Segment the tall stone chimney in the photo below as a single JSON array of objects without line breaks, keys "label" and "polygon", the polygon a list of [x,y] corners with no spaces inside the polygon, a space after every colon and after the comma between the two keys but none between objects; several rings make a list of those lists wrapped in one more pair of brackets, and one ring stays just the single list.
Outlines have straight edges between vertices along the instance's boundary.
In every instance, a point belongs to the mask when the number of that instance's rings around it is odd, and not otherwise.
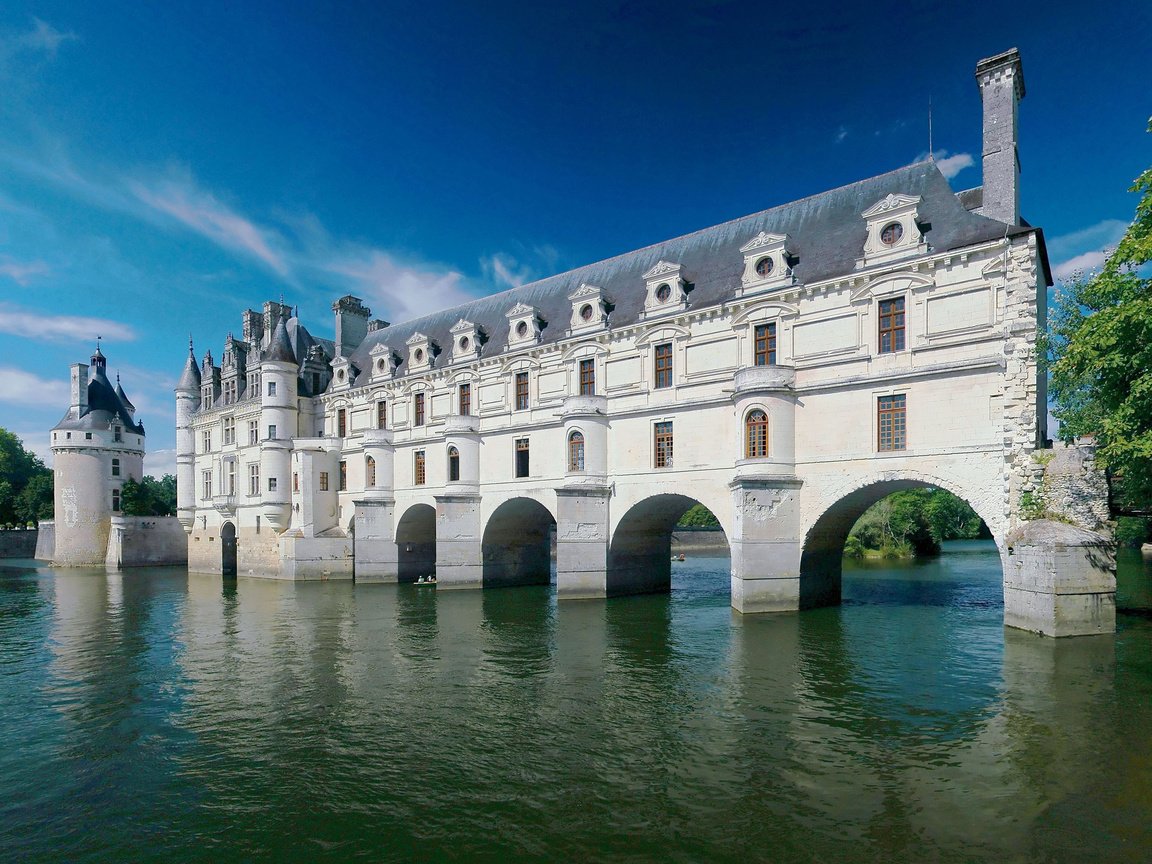
[{"label": "tall stone chimney", "polygon": [[1018,49],[1014,48],[1008,51],[979,61],[975,73],[981,92],[983,109],[982,198],[981,215],[1015,225],[1020,223],[1019,204],[1018,106],[1026,93]]},{"label": "tall stone chimney", "polygon": [[372,311],[363,305],[361,299],[347,294],[335,302],[332,307],[335,314],[335,356],[348,356],[359,346],[368,333],[368,322]]},{"label": "tall stone chimney", "polygon": [[88,378],[88,364],[76,363],[71,365],[70,408],[70,416],[78,418],[86,412],[88,405],[87,400]]}]

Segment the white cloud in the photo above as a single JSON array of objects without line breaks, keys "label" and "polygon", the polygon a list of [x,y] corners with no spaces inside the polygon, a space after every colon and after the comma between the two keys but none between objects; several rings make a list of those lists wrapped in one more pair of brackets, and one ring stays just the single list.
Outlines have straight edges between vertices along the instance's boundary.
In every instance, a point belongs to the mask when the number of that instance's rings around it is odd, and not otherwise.
[{"label": "white cloud", "polygon": [[167,474],[176,475],[176,451],[172,449],[162,449],[145,453],[144,460],[144,474],[160,478]]},{"label": "white cloud", "polygon": [[[954,153],[950,155],[948,149],[933,150],[931,155],[937,167],[946,179],[950,180],[956,176],[963,170],[976,164],[973,156],[968,153]],[[924,150],[914,158],[916,162],[923,161],[929,158],[929,154]]]},{"label": "white cloud", "polygon": [[50,272],[47,263],[40,261],[22,262],[5,255],[0,255],[0,276],[9,278],[24,288],[34,277],[45,276]]},{"label": "white cloud", "polygon": [[491,281],[504,288],[514,288],[532,281],[536,278],[534,271],[528,266],[520,262],[512,256],[502,252],[481,259],[480,263],[485,276]]},{"label": "white cloud", "polygon": [[847,138],[849,133],[845,125],[841,125],[837,130],[835,134],[835,143],[840,144]]},{"label": "white cloud", "polygon": [[1076,231],[1053,237],[1046,241],[1050,259],[1054,262],[1052,270],[1055,279],[1063,281],[1072,277],[1078,272],[1088,273],[1102,267],[1111,251],[1120,240],[1127,229],[1129,223],[1116,219],[1106,219]]},{"label": "white cloud", "polygon": [[1106,252],[1100,251],[1098,252],[1086,252],[1068,259],[1053,266],[1052,273],[1054,278],[1061,281],[1069,279],[1079,272],[1089,273],[1102,267],[1107,257]]},{"label": "white cloud", "polygon": [[0,366],[0,401],[50,408],[60,407],[62,411],[70,403],[70,386],[68,381],[55,379],[45,379],[17,367]]},{"label": "white cloud", "polygon": [[352,246],[336,251],[315,250],[301,265],[340,282],[343,288],[385,308],[376,311],[397,323],[439,310],[460,305],[474,299],[475,295],[467,290],[464,276],[450,269],[423,268],[401,264],[391,255],[383,250],[364,246]]},{"label": "white cloud", "polygon": [[58,30],[46,22],[38,18],[33,18],[35,28],[19,37],[19,43],[30,50],[41,51],[54,57],[62,43],[78,40],[77,34]]},{"label": "white cloud", "polygon": [[133,341],[136,337],[134,330],[128,325],[105,319],[76,316],[56,316],[22,310],[8,304],[0,304],[0,332],[31,339],[62,341],[76,340],[93,341],[99,336],[119,341]]}]

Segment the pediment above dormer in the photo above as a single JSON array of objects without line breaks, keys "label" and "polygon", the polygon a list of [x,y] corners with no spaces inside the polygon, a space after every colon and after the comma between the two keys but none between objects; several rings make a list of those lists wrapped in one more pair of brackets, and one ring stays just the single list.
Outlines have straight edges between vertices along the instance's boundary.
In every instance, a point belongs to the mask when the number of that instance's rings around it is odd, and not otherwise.
[{"label": "pediment above dormer", "polygon": [[788,235],[773,234],[765,231],[761,231],[750,241],[740,248],[740,252],[751,252],[764,248],[782,245],[788,240]]},{"label": "pediment above dormer", "polygon": [[678,275],[681,269],[681,265],[662,260],[655,265],[643,274],[642,278],[646,280],[654,279],[674,274]]},{"label": "pediment above dormer", "polygon": [[428,341],[428,338],[424,333],[416,332],[406,340],[406,345],[411,346],[419,343]]},{"label": "pediment above dormer", "polygon": [[865,218],[870,218],[877,215],[891,213],[909,207],[915,207],[921,200],[920,196],[912,196],[896,193],[891,193],[870,207],[861,214]]}]

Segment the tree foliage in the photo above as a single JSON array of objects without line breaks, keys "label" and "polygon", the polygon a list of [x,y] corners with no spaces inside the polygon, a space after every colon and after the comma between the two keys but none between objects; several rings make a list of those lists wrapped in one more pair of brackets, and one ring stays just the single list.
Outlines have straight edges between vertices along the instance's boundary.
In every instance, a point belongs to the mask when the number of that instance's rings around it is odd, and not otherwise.
[{"label": "tree foliage", "polygon": [[1098,458],[1111,472],[1123,502],[1138,508],[1152,508],[1152,277],[1152,167],[1137,179],[1130,190],[1141,195],[1133,221],[1098,273],[1088,276],[1080,273],[1058,293],[1046,342],[1055,412],[1061,423],[1061,436],[1067,439],[1083,435],[1095,435],[1099,445]]},{"label": "tree foliage", "polygon": [[693,527],[716,528],[721,526],[712,512],[702,504],[694,504],[680,519],[676,527]]},{"label": "tree foliage", "polygon": [[855,524],[845,545],[845,554],[849,557],[863,557],[869,550],[878,552],[885,557],[905,557],[938,553],[943,541],[955,539],[972,539],[981,535],[982,521],[966,502],[946,490],[924,488],[895,493],[872,505]]},{"label": "tree foliage", "polygon": [[140,482],[130,479],[124,482],[121,489],[121,509],[124,514],[138,516],[168,516],[176,514],[176,478],[170,474],[158,479],[146,475]]},{"label": "tree foliage", "polygon": [[53,512],[53,480],[52,473],[35,454],[25,449],[19,438],[4,428],[0,428],[0,524],[23,524],[51,517]]}]

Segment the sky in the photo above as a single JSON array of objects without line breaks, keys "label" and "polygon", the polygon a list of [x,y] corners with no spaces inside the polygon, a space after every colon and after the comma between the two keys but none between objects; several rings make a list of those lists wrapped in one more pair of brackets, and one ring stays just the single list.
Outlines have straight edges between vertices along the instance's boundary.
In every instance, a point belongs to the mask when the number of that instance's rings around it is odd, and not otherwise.
[{"label": "sky", "polygon": [[951,3],[879,0],[863,3],[612,2],[579,4],[319,2],[7,2],[0,6],[0,423],[48,461],[48,434],[67,408],[69,363],[88,362],[97,337],[148,431],[147,473],[174,471],[174,388],[193,337],[198,359],[210,348],[218,360],[227,332],[240,333],[240,312],[276,299],[293,305],[314,335],[332,338],[332,301],[347,293],[361,297],[377,317],[397,322],[900,167],[928,155],[930,105],[933,156],[957,190],[980,185],[981,117],[974,67],[978,59],[1019,47],[1027,92],[1020,108],[1021,207],[1025,219],[1043,228],[1056,275],[1098,266],[1133,216],[1136,200],[1127,187],[1152,161],[1148,95],[1152,90],[1152,2]]}]

